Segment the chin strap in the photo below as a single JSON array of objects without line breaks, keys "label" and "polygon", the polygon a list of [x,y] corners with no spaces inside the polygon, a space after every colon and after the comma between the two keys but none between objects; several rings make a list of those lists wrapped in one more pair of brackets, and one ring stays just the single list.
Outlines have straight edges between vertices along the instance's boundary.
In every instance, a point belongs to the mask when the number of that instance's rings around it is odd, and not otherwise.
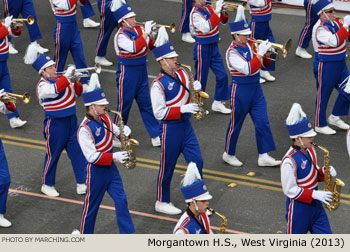
[{"label": "chin strap", "polygon": [[94,104],[91,105],[92,109],[97,116],[100,117],[100,115],[97,111]]},{"label": "chin strap", "polygon": [[165,64],[168,68],[168,69],[172,71],[173,69],[173,67],[172,69],[165,58],[163,58],[163,60],[165,63]]},{"label": "chin strap", "polygon": [[322,10],[322,12],[326,17],[328,20],[328,21],[332,22],[331,23],[333,27],[334,25],[333,21],[332,21],[324,10]]},{"label": "chin strap", "polygon": [[300,142],[302,147],[304,148],[302,149],[306,149],[306,148],[300,136],[298,138]]},{"label": "chin strap", "polygon": [[124,20],[121,22],[123,22],[131,29],[133,29],[129,23]]},{"label": "chin strap", "polygon": [[196,205],[196,200],[192,200],[192,201],[194,204],[195,208],[197,212],[200,212],[197,204]]}]

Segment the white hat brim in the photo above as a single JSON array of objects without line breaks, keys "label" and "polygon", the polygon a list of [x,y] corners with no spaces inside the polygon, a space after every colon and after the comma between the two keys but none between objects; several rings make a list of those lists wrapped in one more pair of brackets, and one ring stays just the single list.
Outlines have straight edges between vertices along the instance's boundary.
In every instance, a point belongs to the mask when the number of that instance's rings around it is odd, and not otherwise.
[{"label": "white hat brim", "polygon": [[42,66],[39,71],[39,75],[40,74],[45,70],[45,68],[49,67],[56,64],[55,63],[55,62],[51,60],[50,60]]},{"label": "white hat brim", "polygon": [[167,54],[157,58],[156,60],[158,61],[162,59],[171,58],[178,57],[179,55],[174,51],[172,52],[171,52]]},{"label": "white hat brim", "polygon": [[317,135],[317,133],[312,129],[304,133],[298,135],[292,136],[289,137],[292,139],[294,139],[300,137],[306,137],[304,138],[309,137],[313,137]]},{"label": "white hat brim", "polygon": [[250,35],[252,33],[250,29],[246,29],[244,30],[243,30],[235,32],[231,32],[231,34],[244,35]]},{"label": "white hat brim", "polygon": [[110,103],[106,100],[108,99],[103,99],[101,100],[88,103],[85,103],[85,106],[96,105],[107,105]]},{"label": "white hat brim", "polygon": [[331,3],[327,5],[318,12],[317,14],[320,15],[321,12],[332,8],[335,8],[335,4],[333,3]]},{"label": "white hat brim", "polygon": [[120,19],[118,20],[118,24],[119,23],[128,18],[136,16],[136,15],[133,11],[131,12],[130,12],[124,16]]}]

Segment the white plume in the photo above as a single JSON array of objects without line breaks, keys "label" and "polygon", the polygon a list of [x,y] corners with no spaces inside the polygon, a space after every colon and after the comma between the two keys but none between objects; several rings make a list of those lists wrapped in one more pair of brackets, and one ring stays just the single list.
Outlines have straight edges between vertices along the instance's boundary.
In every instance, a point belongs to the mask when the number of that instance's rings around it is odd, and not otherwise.
[{"label": "white plume", "polygon": [[99,77],[98,79],[98,74],[94,73],[92,73],[90,77],[90,80],[88,85],[87,86],[89,87],[87,87],[85,92],[90,92],[95,90],[99,88],[100,88]]},{"label": "white plume", "polygon": [[186,172],[182,181],[182,186],[187,186],[192,184],[198,180],[201,180],[201,177],[197,167],[195,163],[194,162],[190,162],[188,165]]},{"label": "white plume", "polygon": [[25,55],[23,59],[25,64],[33,64],[35,60],[39,57],[40,53],[37,46],[33,43],[32,43],[27,47]]},{"label": "white plume", "polygon": [[234,22],[239,22],[237,21],[245,20],[245,18],[244,7],[241,5],[239,5],[237,9],[237,12],[236,17]]},{"label": "white plume", "polygon": [[110,7],[110,10],[113,12],[120,8],[122,5],[126,4],[125,0],[112,0]]},{"label": "white plume", "polygon": [[302,109],[301,105],[297,103],[294,103],[292,106],[292,107],[286,120],[286,124],[289,125],[293,125],[301,121],[302,121],[303,118],[306,118],[306,115]]},{"label": "white plume", "polygon": [[165,28],[166,27],[160,27],[158,31],[158,34],[155,42],[155,46],[157,47],[161,46],[165,44],[169,41],[169,37],[167,32]]}]

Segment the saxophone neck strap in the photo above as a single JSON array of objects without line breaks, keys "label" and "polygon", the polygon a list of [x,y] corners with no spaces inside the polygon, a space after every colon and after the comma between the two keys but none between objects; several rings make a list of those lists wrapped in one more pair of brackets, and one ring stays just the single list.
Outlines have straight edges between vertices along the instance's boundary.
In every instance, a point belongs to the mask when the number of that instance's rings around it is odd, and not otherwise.
[{"label": "saxophone neck strap", "polygon": [[104,121],[102,117],[98,117],[101,119],[101,122],[97,121],[91,114],[87,113],[86,112],[86,117],[90,120],[95,121],[97,123],[112,134],[113,136],[117,137],[113,131],[109,129],[107,123]]},{"label": "saxophone neck strap", "polygon": [[199,221],[192,211],[188,208],[187,207],[186,211],[189,216],[193,218],[200,227],[203,232],[203,233],[208,234],[209,234],[207,230],[205,228],[202,222]]},{"label": "saxophone neck strap", "polygon": [[172,76],[168,73],[163,70],[161,70],[161,74],[162,72],[165,76],[166,75],[182,86],[190,95],[191,92],[190,91],[182,81],[177,78],[176,78]]}]

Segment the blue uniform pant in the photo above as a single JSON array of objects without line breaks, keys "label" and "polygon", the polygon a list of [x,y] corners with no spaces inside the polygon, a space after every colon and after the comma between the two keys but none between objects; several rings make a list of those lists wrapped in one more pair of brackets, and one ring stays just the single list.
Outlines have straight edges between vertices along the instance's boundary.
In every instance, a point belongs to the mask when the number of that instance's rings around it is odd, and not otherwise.
[{"label": "blue uniform pant", "polygon": [[0,140],[0,214],[5,214],[6,212],[6,204],[9,186],[11,181],[10,180],[10,176],[8,168],[8,165],[3,146],[1,139]]},{"label": "blue uniform pant", "polygon": [[42,184],[47,184],[45,185],[51,186],[55,185],[56,170],[59,158],[63,150],[65,149],[71,161],[73,168],[77,184],[84,184],[86,179],[86,170],[87,162],[83,154],[77,139],[77,119],[75,115],[67,117],[61,118],[51,118],[47,117],[44,121],[44,129],[43,133],[46,141],[46,152],[44,165],[43,172]]},{"label": "blue uniform pant", "polygon": [[[53,32],[53,36],[55,43],[55,55],[54,60],[56,63],[57,72],[62,72],[64,69],[68,54],[69,50],[71,52],[74,63],[77,69],[81,68],[85,68],[87,67],[84,55],[83,45],[77,23],[76,22],[64,23],[56,22],[56,24]],[[87,84],[90,78],[86,77],[82,77],[81,80],[83,84]]]},{"label": "blue uniform pant", "polygon": [[110,6],[111,0],[98,0],[98,7],[100,11],[101,15],[101,24],[96,46],[96,56],[102,57],[106,56],[107,50],[108,42],[113,31],[117,25],[117,21],[114,16],[110,9]]},{"label": "blue uniform pant", "polygon": [[179,32],[182,33],[186,33],[190,32],[189,25],[189,18],[192,8],[193,0],[183,0],[182,3],[182,14],[179,25]]},{"label": "blue uniform pant", "polygon": [[[270,42],[274,43],[275,41],[272,31],[269,25],[269,21],[261,22],[256,22],[253,20],[250,25],[251,27],[252,32],[251,37],[253,37],[255,39],[263,40],[267,40],[267,38]],[[262,67],[261,70],[268,71],[274,71],[275,69],[275,61],[272,61],[270,65],[267,67]],[[272,57],[275,58],[275,56]]]},{"label": "blue uniform pant", "polygon": [[28,29],[31,42],[33,42],[37,40],[42,38],[42,36],[40,32],[37,20],[35,9],[33,4],[33,0],[3,0],[5,9],[5,16],[13,16],[13,18],[18,18],[20,13],[24,19],[31,15],[34,17],[35,21],[32,25],[28,25],[27,21],[25,23]]},{"label": "blue uniform pant", "polygon": [[218,101],[229,100],[228,85],[228,79],[221,54],[220,53],[217,43],[209,44],[205,44],[203,45],[196,42],[194,46],[194,50],[193,55],[195,62],[195,67],[196,71],[194,79],[200,81],[204,91],[206,90],[207,80],[209,72],[209,68],[211,68],[216,77],[216,82],[215,95],[214,100]]},{"label": "blue uniform pant", "polygon": [[101,166],[89,164],[87,170],[87,188],[82,215],[80,232],[84,234],[93,234],[97,213],[106,190],[109,194],[114,201],[115,205],[116,216],[120,234],[129,234],[135,232],[133,224],[128,207],[126,194],[123,187],[123,183],[116,165],[113,162],[111,166]]},{"label": "blue uniform pant", "polygon": [[235,155],[236,151],[236,147],[239,135],[246,116],[249,112],[255,127],[255,131],[258,153],[261,154],[272,151],[276,149],[269,123],[266,104],[267,104],[260,84],[241,84],[231,83],[230,87],[231,89],[231,119],[228,126],[226,137],[225,152],[231,155]]},{"label": "blue uniform pant", "polygon": [[[0,61],[0,90],[3,89],[4,89],[4,91],[12,93],[12,90],[10,76],[9,71],[7,66],[7,62],[5,59],[4,61]],[[12,113],[7,114],[8,119],[10,119],[14,117],[18,117],[19,115],[17,108],[17,106],[15,112],[10,112]]]},{"label": "blue uniform pant", "polygon": [[316,96],[315,113],[315,126],[320,127],[327,126],[326,116],[326,112],[329,99],[334,88],[336,88],[339,93],[333,108],[332,114],[336,116],[341,116],[348,115],[350,102],[350,94],[346,93],[340,85],[344,82],[349,75],[350,74],[346,64],[345,60],[341,61],[337,61],[319,62],[315,59],[313,69],[314,67],[314,73],[316,80],[316,84],[317,92]]},{"label": "blue uniform pant", "polygon": [[162,124],[161,143],[161,157],[160,168],[158,173],[157,188],[157,200],[163,202],[170,202],[170,187],[172,178],[178,157],[179,157],[182,152],[187,163],[191,162],[195,162],[202,177],[203,160],[200,149],[199,144],[189,119],[176,122]]},{"label": "blue uniform pant", "polygon": [[86,4],[85,5],[81,5],[81,8],[83,19],[89,18],[95,15],[95,13],[89,0],[87,0]]},{"label": "blue uniform pant", "polygon": [[302,30],[301,31],[298,44],[298,47],[305,48],[307,48],[309,45],[312,35],[312,31],[313,27],[318,20],[318,18],[319,18],[317,14],[311,7],[312,4],[311,3],[312,0],[304,0],[304,6],[306,13],[306,18],[304,26]]},{"label": "blue uniform pant", "polygon": [[[133,100],[136,99],[142,119],[147,130],[151,138],[157,137],[160,133],[158,121],[155,118],[152,109],[150,98],[150,93],[148,83],[148,79],[147,68],[146,64],[133,66],[128,65],[118,64],[117,75],[118,100],[117,107],[117,111],[122,113],[123,121],[127,125],[129,113],[133,103]],[[117,125],[120,116],[116,116],[114,121]]]},{"label": "blue uniform pant", "polygon": [[313,200],[311,204],[301,202],[287,198],[286,205],[286,212],[287,230],[287,234],[305,234],[309,232],[312,234],[331,234],[332,232],[325,209],[323,207],[321,202],[317,200]]}]

